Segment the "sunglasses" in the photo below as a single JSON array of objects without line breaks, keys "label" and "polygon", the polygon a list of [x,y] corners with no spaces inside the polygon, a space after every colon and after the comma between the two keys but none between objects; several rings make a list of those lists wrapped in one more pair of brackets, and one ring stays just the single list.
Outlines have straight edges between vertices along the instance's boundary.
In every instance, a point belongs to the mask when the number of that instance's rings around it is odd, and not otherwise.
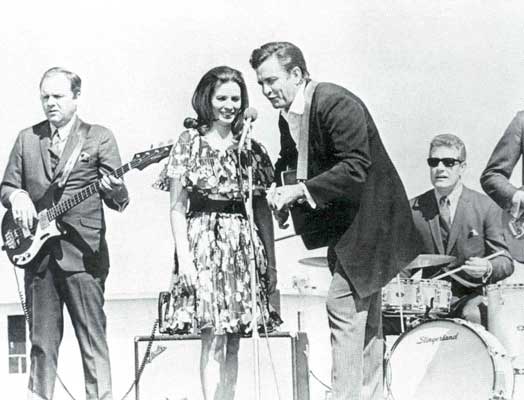
[{"label": "sunglasses", "polygon": [[446,168],[450,168],[457,164],[459,164],[463,162],[463,160],[460,160],[455,158],[451,158],[445,157],[447,158],[441,158],[431,157],[427,159],[427,164],[431,167],[433,168],[438,166],[441,161]]}]

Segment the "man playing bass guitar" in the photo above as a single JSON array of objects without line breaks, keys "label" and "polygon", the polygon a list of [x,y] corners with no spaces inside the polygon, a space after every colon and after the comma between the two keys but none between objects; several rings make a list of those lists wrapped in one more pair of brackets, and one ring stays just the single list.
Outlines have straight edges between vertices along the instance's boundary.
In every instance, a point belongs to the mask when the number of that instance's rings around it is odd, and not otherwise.
[{"label": "man playing bass guitar", "polygon": [[110,208],[121,211],[128,205],[128,193],[122,179],[106,175],[121,165],[119,151],[113,134],[103,126],[86,124],[76,116],[82,81],[75,73],[56,67],[45,72],[40,82],[40,99],[47,119],[20,132],[12,149],[0,188],[1,203],[10,210],[17,224],[25,231],[30,231],[37,222],[37,212],[61,200],[72,196],[87,185],[100,179],[100,191],[64,214],[61,221],[66,231],[65,235],[49,240],[25,269],[25,291],[30,324],[31,350],[31,364],[28,391],[28,399],[52,399],[56,375],[58,353],[63,331],[63,304],[67,306],[80,347],[85,378],[86,399],[112,399],[110,366],[106,335],[106,317],[103,309],[104,299],[104,284],[109,268],[109,259],[105,233],[103,202]]}]

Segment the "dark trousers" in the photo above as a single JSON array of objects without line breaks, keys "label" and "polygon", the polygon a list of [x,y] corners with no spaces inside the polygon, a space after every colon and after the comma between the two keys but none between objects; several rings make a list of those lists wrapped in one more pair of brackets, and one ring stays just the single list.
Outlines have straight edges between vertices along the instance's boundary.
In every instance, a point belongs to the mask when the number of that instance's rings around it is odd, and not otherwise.
[{"label": "dark trousers", "polygon": [[52,260],[45,269],[37,273],[27,269],[25,275],[25,290],[28,309],[30,314],[31,362],[29,384],[28,389],[46,400],[52,399],[55,385],[59,348],[63,335],[63,305],[65,304],[69,312],[81,352],[85,382],[86,398],[90,400],[112,400],[109,354],[106,338],[106,317],[103,310],[104,300],[104,285],[103,278],[98,278],[86,272],[65,272]]}]

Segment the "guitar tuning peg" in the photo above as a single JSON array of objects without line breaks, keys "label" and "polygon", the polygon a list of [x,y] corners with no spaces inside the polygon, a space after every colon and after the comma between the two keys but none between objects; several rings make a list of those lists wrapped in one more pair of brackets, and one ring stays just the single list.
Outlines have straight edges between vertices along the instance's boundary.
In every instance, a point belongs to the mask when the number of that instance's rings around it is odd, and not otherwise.
[{"label": "guitar tuning peg", "polygon": [[150,149],[153,149],[154,147],[154,146],[152,143],[150,146]]}]

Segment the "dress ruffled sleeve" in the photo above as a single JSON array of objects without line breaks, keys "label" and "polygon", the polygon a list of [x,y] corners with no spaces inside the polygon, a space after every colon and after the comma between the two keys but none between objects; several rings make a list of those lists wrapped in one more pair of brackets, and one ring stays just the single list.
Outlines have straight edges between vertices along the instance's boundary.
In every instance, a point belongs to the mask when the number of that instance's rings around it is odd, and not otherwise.
[{"label": "dress ruffled sleeve", "polygon": [[192,152],[192,148],[193,140],[198,133],[191,130],[183,131],[176,143],[171,150],[168,160],[164,166],[157,180],[153,183],[153,187],[160,190],[166,191],[170,191],[170,183],[172,178],[181,178],[186,175]]}]

